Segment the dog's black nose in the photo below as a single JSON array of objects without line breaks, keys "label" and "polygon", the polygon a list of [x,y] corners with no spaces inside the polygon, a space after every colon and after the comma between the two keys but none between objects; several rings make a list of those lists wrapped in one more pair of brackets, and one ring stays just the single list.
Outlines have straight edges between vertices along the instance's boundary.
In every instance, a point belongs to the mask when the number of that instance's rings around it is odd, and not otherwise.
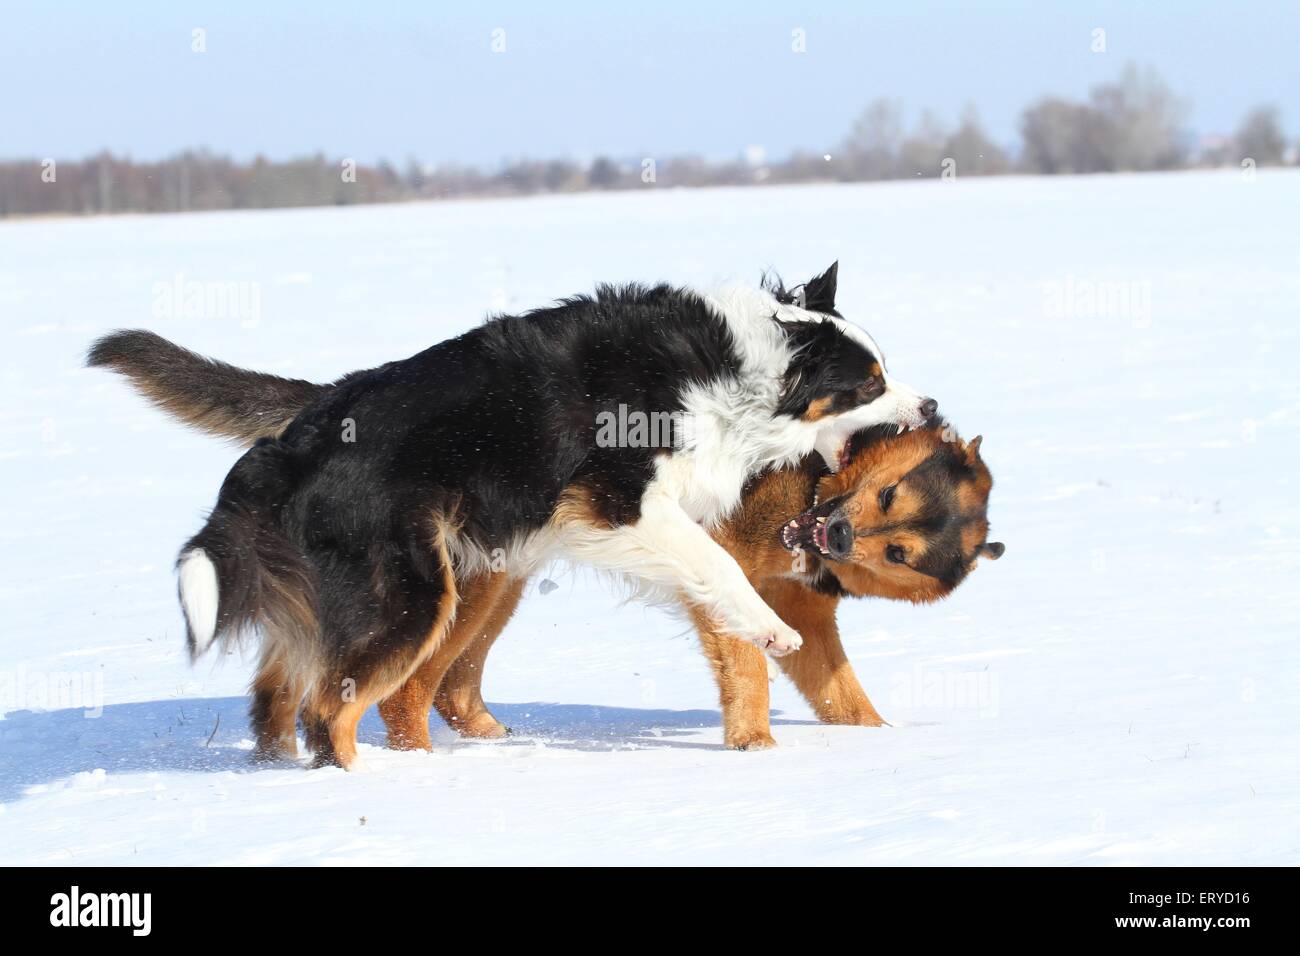
[{"label": "dog's black nose", "polygon": [[846,519],[835,519],[827,526],[827,547],[832,557],[840,559],[848,555],[852,548],[853,540],[853,525]]},{"label": "dog's black nose", "polygon": [[919,410],[924,419],[932,419],[937,414],[938,408],[937,401],[932,398],[926,398],[921,404]]}]

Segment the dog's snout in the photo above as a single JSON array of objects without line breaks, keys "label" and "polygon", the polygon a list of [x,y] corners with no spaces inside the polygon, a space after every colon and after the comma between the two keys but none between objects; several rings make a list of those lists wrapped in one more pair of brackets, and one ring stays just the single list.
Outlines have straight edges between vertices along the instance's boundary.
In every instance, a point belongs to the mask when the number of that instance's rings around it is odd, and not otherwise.
[{"label": "dog's snout", "polygon": [[842,518],[836,518],[831,521],[827,528],[827,549],[833,557],[838,559],[847,556],[852,549],[853,537],[853,526],[849,521]]},{"label": "dog's snout", "polygon": [[938,404],[936,400],[932,398],[926,398],[921,403],[919,407],[920,413],[924,419],[928,420],[934,418],[938,411]]}]

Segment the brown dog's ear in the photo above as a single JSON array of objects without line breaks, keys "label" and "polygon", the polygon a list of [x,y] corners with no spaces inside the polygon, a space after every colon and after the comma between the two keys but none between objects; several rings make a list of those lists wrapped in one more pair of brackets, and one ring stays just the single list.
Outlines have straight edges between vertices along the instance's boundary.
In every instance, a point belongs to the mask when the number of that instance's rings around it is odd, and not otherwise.
[{"label": "brown dog's ear", "polygon": [[982,443],[982,435],[977,435],[967,443],[964,450],[965,452],[967,463],[972,465],[979,460],[979,450]]},{"label": "brown dog's ear", "polygon": [[1005,550],[1005,545],[1000,542],[987,542],[980,547],[980,554],[992,560],[996,560],[1004,554]]}]

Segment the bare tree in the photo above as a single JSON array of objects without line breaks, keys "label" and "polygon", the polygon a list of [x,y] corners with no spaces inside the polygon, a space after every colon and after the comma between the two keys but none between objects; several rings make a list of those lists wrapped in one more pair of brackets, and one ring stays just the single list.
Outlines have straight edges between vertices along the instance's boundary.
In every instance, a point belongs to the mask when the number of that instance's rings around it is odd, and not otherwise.
[{"label": "bare tree", "polygon": [[1129,64],[1117,82],[1096,87],[1091,92],[1088,105],[1051,97],[1040,101],[1022,113],[1021,130],[1024,142],[1023,164],[1032,171],[1050,173],[1171,169],[1186,164],[1186,148],[1180,126],[1186,107],[1151,70],[1141,71]]},{"label": "bare tree", "polygon": [[943,149],[944,157],[955,159],[958,175],[994,175],[1006,172],[1010,166],[1009,158],[1004,150],[988,138],[983,129],[976,110],[971,104],[964,109],[958,129],[948,137]]},{"label": "bare tree", "polygon": [[1280,128],[1278,112],[1276,106],[1261,106],[1249,113],[1238,128],[1234,138],[1239,160],[1247,158],[1253,159],[1257,165],[1278,165],[1283,163],[1287,148],[1285,138]]},{"label": "bare tree", "polygon": [[617,164],[605,157],[600,157],[593,162],[587,174],[587,181],[592,188],[601,189],[615,188],[619,184],[622,174]]},{"label": "bare tree", "polygon": [[841,150],[842,160],[841,167],[850,179],[883,179],[898,175],[898,150],[903,136],[903,125],[900,106],[896,101],[877,99],[868,106],[855,122]]},{"label": "bare tree", "polygon": [[1020,128],[1023,144],[1021,160],[1023,167],[1031,172],[1049,174],[1096,172],[1106,168],[1102,157],[1094,142],[1097,122],[1090,107],[1059,98],[1052,97],[1041,100],[1027,108],[1022,114]]},{"label": "bare tree", "polygon": [[1187,153],[1179,130],[1186,111],[1185,105],[1152,70],[1142,71],[1129,63],[1117,82],[1096,87],[1091,92],[1091,103],[1097,122],[1097,146],[1104,159],[1106,169],[1113,170],[1149,170],[1173,168],[1184,164]]},{"label": "bare tree", "polygon": [[909,178],[933,178],[939,175],[949,135],[936,116],[927,110],[923,112],[915,129],[903,141],[899,150],[896,166],[899,175]]}]

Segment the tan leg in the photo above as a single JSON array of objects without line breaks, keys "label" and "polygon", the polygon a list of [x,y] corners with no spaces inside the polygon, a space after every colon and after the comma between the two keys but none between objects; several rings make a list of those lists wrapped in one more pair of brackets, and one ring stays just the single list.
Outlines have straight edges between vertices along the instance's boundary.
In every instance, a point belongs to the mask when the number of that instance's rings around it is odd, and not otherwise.
[{"label": "tan leg", "polygon": [[482,695],[482,682],[487,655],[517,607],[526,583],[526,579],[514,579],[500,592],[488,615],[470,644],[447,670],[433,698],[433,704],[445,721],[462,736],[470,738],[493,739],[504,737],[510,731],[487,710]]},{"label": "tan leg", "polygon": [[804,645],[796,654],[778,659],[778,663],[824,723],[881,727],[885,722],[871,703],[858,681],[841,643],[835,617],[838,599],[811,590],[792,580],[773,578],[763,582],[758,589],[763,597],[786,622],[797,629],[804,638]]},{"label": "tan leg", "polygon": [[690,606],[689,611],[697,629],[704,652],[712,667],[719,687],[724,727],[724,744],[730,748],[743,750],[762,749],[776,746],[770,731],[769,696],[769,681],[765,655],[756,646],[730,636],[704,611]]},{"label": "tan leg", "polygon": [[[332,751],[331,758],[340,766],[346,769],[351,767],[356,758],[356,730],[369,702],[359,702],[345,703],[337,712],[330,723],[328,731]],[[320,759],[322,755],[317,755],[317,763],[323,763]]]},{"label": "tan leg", "polygon": [[302,687],[292,681],[282,659],[263,660],[253,682],[250,718],[256,741],[254,760],[269,760],[297,757],[296,720],[303,693]]},{"label": "tan leg", "polygon": [[379,705],[380,713],[388,729],[389,745],[395,749],[431,749],[428,723],[429,713],[444,677],[470,645],[491,629],[493,641],[517,605],[524,583],[500,574],[489,574],[460,582],[459,590],[460,600],[456,618],[447,636],[432,655],[411,674],[404,683]]},{"label": "tan leg", "polygon": [[432,750],[432,745],[429,733],[427,710],[421,705],[429,693],[421,678],[422,667],[418,669],[405,683],[387,699],[379,703],[378,710],[386,726],[389,747],[398,750]]}]

